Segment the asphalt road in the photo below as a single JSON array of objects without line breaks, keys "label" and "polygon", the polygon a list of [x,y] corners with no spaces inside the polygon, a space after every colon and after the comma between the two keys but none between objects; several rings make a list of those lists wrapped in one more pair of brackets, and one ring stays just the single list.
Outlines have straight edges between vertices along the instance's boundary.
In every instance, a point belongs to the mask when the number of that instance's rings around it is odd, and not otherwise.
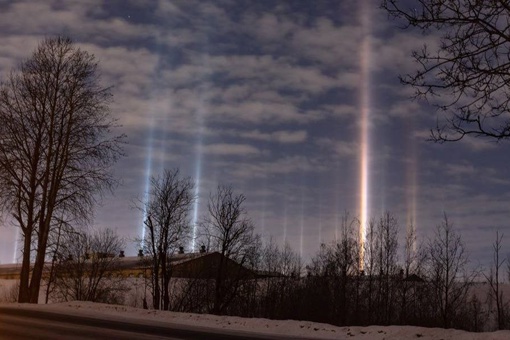
[{"label": "asphalt road", "polygon": [[149,325],[121,321],[103,320],[104,319],[62,314],[38,310],[0,307],[0,339],[97,339],[106,339],[110,340],[119,339],[142,339],[146,340],[159,339],[207,339],[216,340],[223,339],[227,340],[240,339],[252,340],[259,339],[272,339],[276,340],[293,339],[285,337],[258,336],[248,333],[197,328],[178,325],[149,324]]}]

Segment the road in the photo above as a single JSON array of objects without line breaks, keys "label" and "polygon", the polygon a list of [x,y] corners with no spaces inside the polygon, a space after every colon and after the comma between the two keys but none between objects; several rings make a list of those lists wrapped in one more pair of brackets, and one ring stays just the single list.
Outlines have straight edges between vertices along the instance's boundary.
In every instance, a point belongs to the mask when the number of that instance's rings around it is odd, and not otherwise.
[{"label": "road", "polygon": [[146,340],[159,339],[187,339],[236,340],[245,339],[250,340],[271,339],[276,340],[295,339],[287,337],[255,335],[248,333],[200,328],[194,328],[180,325],[146,324],[71,315],[28,309],[0,307],[0,339],[97,339],[124,339],[142,339]]}]

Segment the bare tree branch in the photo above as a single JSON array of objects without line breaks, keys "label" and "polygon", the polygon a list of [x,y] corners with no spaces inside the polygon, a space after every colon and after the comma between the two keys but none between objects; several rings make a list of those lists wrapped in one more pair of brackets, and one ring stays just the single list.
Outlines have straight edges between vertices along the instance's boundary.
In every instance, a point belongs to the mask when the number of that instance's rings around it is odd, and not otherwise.
[{"label": "bare tree branch", "polygon": [[147,217],[144,222],[146,231],[143,241],[144,252],[151,258],[151,282],[154,308],[168,310],[170,306],[170,292],[169,292],[171,273],[170,257],[177,252],[178,247],[183,247],[189,239],[191,231],[191,225],[189,219],[189,214],[195,198],[193,192],[194,183],[190,177],[181,178],[178,168],[173,170],[164,170],[162,175],[150,178],[151,185],[148,202],[145,203],[145,210]]},{"label": "bare tree branch", "polygon": [[510,138],[510,63],[509,59],[510,51],[510,6],[504,1],[416,0],[412,1],[384,0],[381,6],[394,18],[403,24],[404,29],[415,29],[432,34],[437,32],[441,35],[438,50],[432,51],[425,45],[422,50],[413,52],[413,57],[421,67],[414,73],[401,76],[402,83],[411,86],[415,89],[415,97],[430,100],[444,113],[444,120],[431,130],[431,140],[438,142],[457,141],[468,135],[492,139],[497,141]]},{"label": "bare tree branch", "polygon": [[[111,173],[111,166],[122,154],[121,147],[123,136],[110,136],[112,129],[117,125],[110,115],[108,107],[111,96],[110,89],[99,86],[99,74],[94,56],[78,48],[67,38],[58,37],[44,40],[30,58],[21,63],[0,86],[0,177],[0,205],[5,211],[9,211],[20,228],[24,237],[22,268],[20,284],[19,301],[37,303],[49,234],[56,224],[55,216],[69,220],[87,222],[99,194],[114,187],[116,182]],[[30,269],[31,245],[36,244],[34,267]]]}]

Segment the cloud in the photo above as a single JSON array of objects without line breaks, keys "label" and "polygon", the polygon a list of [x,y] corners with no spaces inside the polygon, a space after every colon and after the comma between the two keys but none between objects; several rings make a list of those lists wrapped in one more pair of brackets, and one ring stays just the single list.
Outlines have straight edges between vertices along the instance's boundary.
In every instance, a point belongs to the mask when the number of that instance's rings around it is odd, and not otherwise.
[{"label": "cloud", "polygon": [[357,25],[335,26],[333,22],[326,18],[318,18],[312,27],[308,29],[302,27],[294,33],[291,44],[295,50],[300,50],[302,55],[313,61],[320,62],[329,65],[341,65],[345,67],[357,67],[359,63],[359,43],[362,39],[362,29]]},{"label": "cloud", "polygon": [[390,36],[378,37],[373,37],[372,42],[372,47],[371,70],[377,72],[391,72],[394,76],[401,75],[405,76],[406,74],[414,72],[418,66],[412,57],[413,51],[420,51],[425,44],[433,52],[439,45],[439,40],[438,36],[432,35],[423,35],[415,33],[398,31]]},{"label": "cloud", "polygon": [[256,162],[238,162],[234,163],[230,162],[217,162],[215,166],[222,169],[224,172],[228,173],[228,178],[243,182],[250,180],[277,176],[278,177],[298,173],[308,173],[321,172],[326,170],[325,166],[317,159],[311,159],[307,157],[299,155],[292,156],[281,157],[269,160],[267,158]]},{"label": "cloud", "polygon": [[420,112],[422,108],[418,102],[410,100],[403,100],[391,105],[389,112],[388,110],[388,114],[390,117],[405,118],[410,119],[414,117]]},{"label": "cloud", "polygon": [[224,55],[220,56],[210,56],[208,60],[208,67],[215,72],[222,73],[226,80],[235,81],[248,81],[257,85],[263,85],[267,89],[277,89],[282,88],[300,91],[311,94],[317,94],[342,85],[336,77],[322,72],[319,68],[310,66],[304,66],[297,63],[290,59],[268,55],[259,56],[255,55]]},{"label": "cloud", "polygon": [[258,17],[254,14],[249,14],[244,17],[244,26],[254,28],[251,32],[255,35],[256,38],[266,43],[273,43],[285,41],[288,36],[292,35],[295,30],[300,28],[299,25],[294,22],[287,17],[271,13],[263,13]]},{"label": "cloud", "polygon": [[354,105],[342,104],[331,104],[327,105],[322,105],[321,107],[324,113],[327,117],[331,116],[335,118],[352,118],[358,114],[359,113],[359,109],[358,107]]},{"label": "cloud", "polygon": [[472,164],[445,164],[444,166],[444,170],[448,175],[455,176],[462,176],[460,177],[472,176],[476,174],[478,172]]},{"label": "cloud", "polygon": [[224,156],[250,156],[257,155],[261,153],[258,149],[250,145],[242,144],[235,144],[220,143],[216,144],[212,144],[203,146],[203,151],[207,154],[217,155]]},{"label": "cloud", "polygon": [[319,146],[328,150],[328,152],[332,152],[335,157],[338,158],[353,157],[360,154],[360,150],[358,142],[346,141],[342,141],[336,140],[329,138],[318,138],[315,143]]},{"label": "cloud", "polygon": [[477,138],[469,136],[466,136],[459,142],[463,145],[470,150],[476,152],[486,151],[495,149],[499,146],[496,142],[483,138]]},{"label": "cloud", "polygon": [[239,137],[245,138],[264,141],[271,142],[275,142],[284,144],[288,144],[301,143],[307,141],[308,134],[306,130],[288,131],[283,130],[279,131],[270,132],[268,133],[257,130],[248,131],[239,133]]},{"label": "cloud", "polygon": [[300,143],[306,141],[307,137],[307,132],[303,130],[299,130],[301,131],[281,131],[273,132],[272,135],[274,139],[275,140],[281,143]]},{"label": "cloud", "polygon": [[424,141],[430,140],[431,136],[431,132],[430,129],[417,129],[412,132],[413,137],[419,140]]}]

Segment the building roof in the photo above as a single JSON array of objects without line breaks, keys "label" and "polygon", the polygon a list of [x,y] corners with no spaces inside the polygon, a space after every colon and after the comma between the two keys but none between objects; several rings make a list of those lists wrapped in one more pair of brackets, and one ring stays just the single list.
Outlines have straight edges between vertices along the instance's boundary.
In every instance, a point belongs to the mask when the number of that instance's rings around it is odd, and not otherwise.
[{"label": "building roof", "polygon": [[[210,278],[214,277],[220,262],[221,254],[218,252],[199,252],[193,253],[174,254],[170,258],[170,264],[173,272],[172,277],[193,277]],[[144,270],[150,270],[151,266],[151,256],[146,256],[142,257],[134,256],[119,257],[115,257],[118,261],[121,270],[130,275],[139,273]],[[256,276],[255,272],[226,257],[227,269],[231,275],[235,274],[245,277],[252,277]],[[16,263],[0,265],[0,278],[7,279],[19,279],[21,268],[21,264]],[[48,268],[52,265],[48,262],[44,265]]]}]

